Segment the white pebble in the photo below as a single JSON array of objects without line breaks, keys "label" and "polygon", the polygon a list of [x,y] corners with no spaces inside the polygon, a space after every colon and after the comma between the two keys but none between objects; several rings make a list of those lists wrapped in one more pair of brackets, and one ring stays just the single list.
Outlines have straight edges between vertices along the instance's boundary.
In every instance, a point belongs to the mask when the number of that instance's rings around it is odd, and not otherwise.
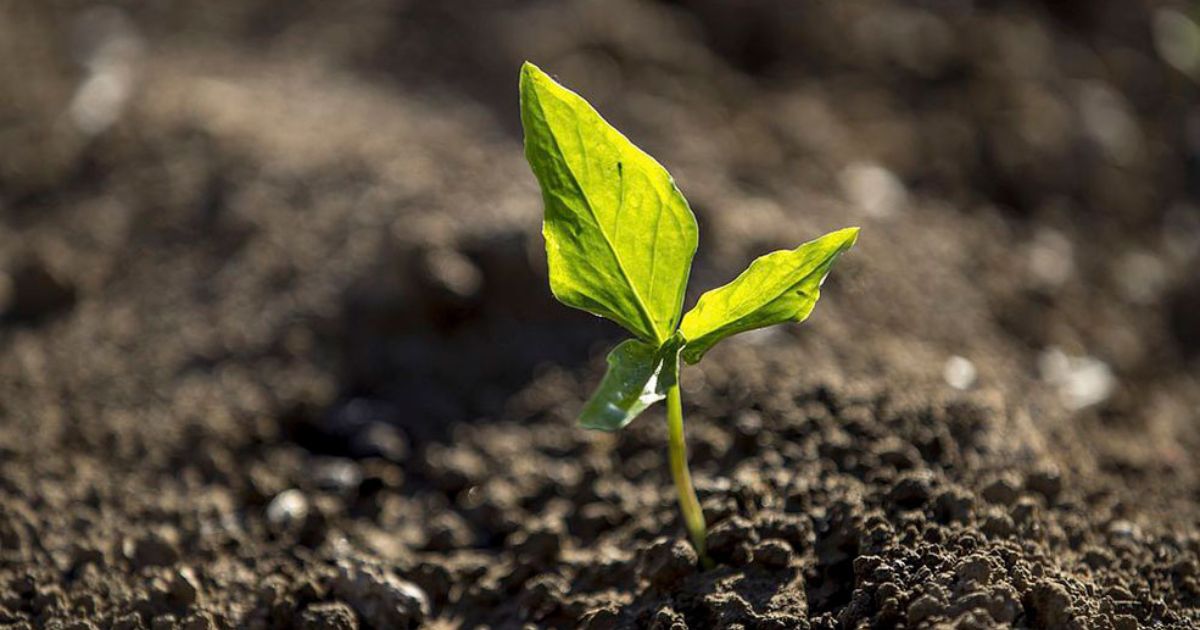
[{"label": "white pebble", "polygon": [[946,383],[955,389],[964,390],[968,389],[973,386],[977,378],[977,370],[971,361],[964,357],[955,355],[950,357],[945,363],[943,370],[943,377]]},{"label": "white pebble", "polygon": [[877,164],[860,162],[851,164],[843,169],[839,177],[840,184],[849,200],[866,214],[872,217],[881,218],[896,214],[903,210],[907,203],[908,194],[905,186],[901,180],[889,170]]},{"label": "white pebble", "polygon": [[307,498],[300,490],[290,489],[282,492],[272,499],[267,508],[266,515],[269,522],[275,526],[285,527],[302,522],[308,516],[309,506]]},{"label": "white pebble", "polygon": [[1105,362],[1090,356],[1075,357],[1065,354],[1062,350],[1052,347],[1043,352],[1039,359],[1039,369],[1042,379],[1056,388],[1062,403],[1072,410],[1078,410],[1106,401],[1116,387],[1116,379],[1110,368]]}]

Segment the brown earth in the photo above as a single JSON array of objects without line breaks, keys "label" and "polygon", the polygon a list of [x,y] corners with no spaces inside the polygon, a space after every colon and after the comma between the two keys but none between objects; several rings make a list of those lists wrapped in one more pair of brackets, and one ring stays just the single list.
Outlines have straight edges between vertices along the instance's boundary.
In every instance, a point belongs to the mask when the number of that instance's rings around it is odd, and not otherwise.
[{"label": "brown earth", "polygon": [[[15,628],[649,627],[654,628],[1196,628],[1200,623],[1200,103],[1196,80],[1169,53],[1188,3],[1101,1],[966,3],[707,1],[218,2],[122,4],[18,1],[0,6],[0,625]],[[864,227],[859,246],[839,263],[809,323],[728,342],[683,376],[691,457],[719,566],[701,572],[676,517],[658,409],[616,436],[581,431],[572,422],[619,330],[550,300],[539,250],[539,196],[521,155],[515,80],[520,61],[531,59],[575,88],[673,172],[699,217],[702,243],[693,276],[697,291],[723,283],[756,255],[850,224]]]}]

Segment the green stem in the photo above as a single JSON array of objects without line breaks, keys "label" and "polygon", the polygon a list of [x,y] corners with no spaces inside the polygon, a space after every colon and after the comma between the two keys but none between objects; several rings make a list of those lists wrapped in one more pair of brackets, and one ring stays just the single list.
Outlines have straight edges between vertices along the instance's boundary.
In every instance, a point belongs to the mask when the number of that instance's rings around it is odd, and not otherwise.
[{"label": "green stem", "polygon": [[706,568],[712,565],[706,553],[706,526],[704,516],[692,484],[687,462],[687,452],[684,434],[680,388],[677,382],[667,390],[667,419],[670,469],[678,494],[678,499],[685,526],[701,561]]}]

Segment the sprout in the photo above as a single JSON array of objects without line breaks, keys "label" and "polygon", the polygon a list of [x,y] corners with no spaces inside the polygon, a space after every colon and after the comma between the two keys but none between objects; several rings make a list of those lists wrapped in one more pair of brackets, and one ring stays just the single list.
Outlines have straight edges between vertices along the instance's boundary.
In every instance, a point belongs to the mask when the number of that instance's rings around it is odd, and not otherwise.
[{"label": "sprout", "polygon": [[521,69],[520,95],[526,157],[540,185],[545,208],[543,225],[552,294],[562,303],[614,321],[635,336],[617,345],[607,357],[608,371],[580,414],[579,423],[586,428],[613,432],[625,426],[654,403],[666,399],[670,467],[685,525],[698,554],[706,563],[704,517],[692,485],[687,464],[680,390],[680,359],[695,365],[716,343],[735,334],[787,322],[801,322],[808,317],[820,295],[820,287],[836,258],[855,243],[859,228],[844,228],[790,250],[781,250],[760,257],[732,282],[703,294],[686,316],[681,312],[699,232],[694,215],[667,170],[610,125],[581,97],[565,88],[535,66],[526,62]]}]

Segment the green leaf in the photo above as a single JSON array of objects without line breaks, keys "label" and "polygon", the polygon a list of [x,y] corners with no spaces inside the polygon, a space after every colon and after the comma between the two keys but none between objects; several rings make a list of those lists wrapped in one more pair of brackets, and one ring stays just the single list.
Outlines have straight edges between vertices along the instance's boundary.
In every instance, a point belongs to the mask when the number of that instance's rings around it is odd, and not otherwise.
[{"label": "green leaf", "polygon": [[545,238],[551,290],[561,303],[613,320],[644,341],[660,346],[677,328],[692,258],[697,247],[698,231],[693,213],[666,170],[606,122],[583,98],[561,86],[534,65],[525,62],[520,75],[521,115],[524,130],[526,157],[541,186],[545,210],[543,233]]},{"label": "green leaf", "polygon": [[777,251],[758,258],[740,275],[730,283],[703,294],[693,309],[684,316],[680,330],[687,341],[682,355],[688,363],[695,364],[716,343],[734,334],[790,321],[801,322],[808,317],[820,295],[820,287],[837,257],[855,244],[859,229],[854,227],[836,231],[794,249]]},{"label": "green leaf", "polygon": [[664,398],[668,389],[678,382],[679,353],[683,343],[682,337],[676,334],[659,349],[636,339],[626,340],[614,348],[607,357],[608,369],[599,386],[581,412],[579,422],[583,428],[607,431],[615,431],[624,427],[650,406]]}]

